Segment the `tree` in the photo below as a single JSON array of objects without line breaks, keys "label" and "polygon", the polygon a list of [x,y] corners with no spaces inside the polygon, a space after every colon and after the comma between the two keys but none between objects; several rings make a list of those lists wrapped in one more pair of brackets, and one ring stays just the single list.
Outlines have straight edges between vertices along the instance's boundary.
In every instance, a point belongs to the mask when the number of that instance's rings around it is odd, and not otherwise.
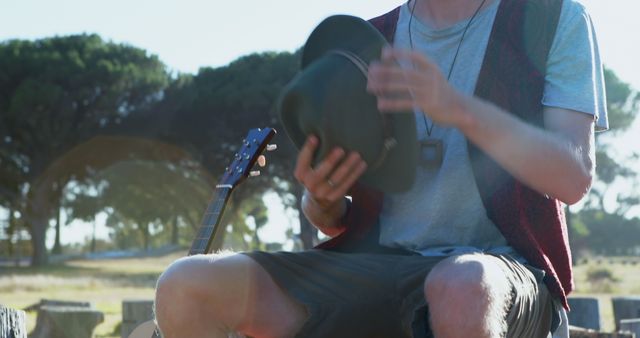
[{"label": "tree", "polygon": [[208,174],[196,165],[189,167],[185,165],[180,166],[170,162],[133,161],[126,163],[120,163],[103,173],[103,177],[110,183],[103,196],[106,205],[110,206],[120,218],[128,218],[136,224],[144,239],[143,247],[147,250],[150,244],[150,227],[154,227],[159,233],[170,229],[166,226],[171,224],[171,229],[177,237],[177,228],[180,218],[184,223],[192,225],[188,236],[191,240],[209,198],[212,185],[211,180]]},{"label": "tree", "polygon": [[67,182],[73,179],[82,179],[92,168],[92,164],[71,159],[60,160],[71,150],[107,130],[110,126],[119,124],[136,111],[157,101],[168,80],[164,65],[154,56],[150,56],[143,50],[126,45],[106,42],[96,35],[77,35],[73,36],[48,38],[34,41],[13,40],[0,43],[0,140],[3,144],[0,153],[0,172],[10,172],[15,174],[13,181],[24,194],[18,197],[25,200],[24,219],[30,230],[33,249],[32,265],[41,265],[47,263],[47,254],[45,246],[45,234],[57,200]]},{"label": "tree", "polygon": [[[91,242],[91,252],[96,252],[96,218],[97,214],[106,209],[102,197],[102,193],[107,183],[103,181],[101,182],[92,182],[92,184],[86,184],[80,185],[74,182],[73,189],[64,196],[64,207],[67,211],[67,221],[68,223],[75,219],[92,223],[93,230]],[[57,226],[60,227],[60,218],[58,218]],[[56,234],[58,237],[60,229],[56,229]]]},{"label": "tree", "polygon": [[[270,190],[274,190],[289,203],[288,207],[296,207],[302,191],[293,177],[293,172],[297,151],[284,132],[277,116],[275,103],[281,90],[297,72],[299,63],[300,53],[261,53],[242,57],[227,66],[216,68],[202,68],[195,76],[183,75],[175,79],[165,92],[164,98],[153,113],[161,122],[148,134],[164,135],[163,139],[187,149],[216,177],[220,177],[231,156],[239,149],[240,141],[250,128],[269,126],[274,128],[280,132],[274,140],[278,145],[278,151],[268,154],[268,163],[267,174],[253,179],[247,186],[237,190],[232,195],[227,212],[237,214],[236,206]],[[301,226],[307,249],[315,242],[315,234],[304,216],[300,213]],[[292,194],[297,195],[297,199],[288,198]]]}]

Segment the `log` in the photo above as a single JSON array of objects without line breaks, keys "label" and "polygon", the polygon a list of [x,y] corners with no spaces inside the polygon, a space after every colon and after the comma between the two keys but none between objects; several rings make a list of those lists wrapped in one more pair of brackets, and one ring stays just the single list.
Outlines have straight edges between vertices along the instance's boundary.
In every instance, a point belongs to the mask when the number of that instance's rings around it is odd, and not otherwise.
[{"label": "log", "polygon": [[640,318],[635,318],[637,319],[622,319],[620,322],[621,330],[623,331],[627,331],[632,332],[637,336],[635,337],[640,337]]},{"label": "log", "polygon": [[7,308],[1,305],[0,306],[0,338],[27,338],[26,323],[26,317],[24,311]]},{"label": "log", "polygon": [[154,319],[153,304],[153,300],[123,300],[122,305],[122,313],[121,336],[123,338],[128,338],[130,333],[138,326],[147,321]]},{"label": "log", "polygon": [[601,330],[601,323],[598,299],[593,297],[570,297],[568,301],[571,309],[568,313],[569,324],[578,327],[596,330]]},{"label": "log", "polygon": [[613,308],[616,330],[620,330],[620,321],[623,319],[633,319],[640,318],[640,296],[632,296],[628,297],[612,297]]},{"label": "log", "polygon": [[593,330],[570,326],[569,328],[570,334],[570,338],[636,338],[634,334],[630,332],[614,332],[610,333],[606,332],[601,332]]},{"label": "log", "polygon": [[46,299],[42,299],[37,303],[33,304],[25,308],[24,307],[24,311],[35,311],[39,310],[43,306],[58,306],[79,307],[91,308],[93,307],[90,302],[74,301],[58,300]]},{"label": "log", "polygon": [[96,326],[104,321],[104,317],[103,313],[94,309],[85,307],[57,306],[41,306],[38,311],[36,323],[36,327],[29,337],[32,338],[91,338],[94,330]]}]

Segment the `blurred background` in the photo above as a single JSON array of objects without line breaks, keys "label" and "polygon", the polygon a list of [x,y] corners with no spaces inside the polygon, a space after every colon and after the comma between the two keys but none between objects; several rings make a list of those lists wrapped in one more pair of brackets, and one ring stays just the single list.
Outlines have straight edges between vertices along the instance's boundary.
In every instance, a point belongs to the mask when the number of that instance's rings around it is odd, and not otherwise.
[{"label": "blurred background", "polygon": [[[272,127],[280,131],[273,141],[279,149],[267,155],[267,166],[234,191],[219,223],[222,230],[213,244],[213,250],[303,250],[323,240],[297,211],[301,190],[292,176],[296,153],[277,119],[274,104],[281,88],[297,73],[299,49],[313,28],[328,15],[342,13],[371,18],[403,3],[397,0],[371,1],[360,0],[307,2],[288,0],[262,1],[172,1],[0,0],[0,304],[21,309],[47,298],[90,302],[106,316],[95,330],[96,337],[119,337],[122,318],[121,302],[127,299],[152,299],[156,277],[172,260],[185,255],[202,221],[202,216],[223,172],[250,128]],[[640,136],[639,108],[640,66],[639,21],[634,16],[640,9],[636,0],[583,0],[593,19],[604,63],[611,130],[597,135],[597,180],[588,196],[580,203],[567,209],[576,275],[577,295],[589,295],[605,301],[615,296],[640,294]],[[612,309],[603,306],[603,327],[613,329]],[[35,327],[35,312],[29,312],[28,329]]]}]

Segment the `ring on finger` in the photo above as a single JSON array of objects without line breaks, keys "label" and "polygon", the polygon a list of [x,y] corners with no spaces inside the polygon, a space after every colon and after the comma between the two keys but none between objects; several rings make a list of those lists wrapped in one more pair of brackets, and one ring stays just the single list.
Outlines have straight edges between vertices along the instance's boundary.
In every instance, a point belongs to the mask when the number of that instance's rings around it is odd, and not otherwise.
[{"label": "ring on finger", "polygon": [[327,183],[330,187],[334,187],[336,186],[335,181],[334,183],[331,179],[327,179]]}]

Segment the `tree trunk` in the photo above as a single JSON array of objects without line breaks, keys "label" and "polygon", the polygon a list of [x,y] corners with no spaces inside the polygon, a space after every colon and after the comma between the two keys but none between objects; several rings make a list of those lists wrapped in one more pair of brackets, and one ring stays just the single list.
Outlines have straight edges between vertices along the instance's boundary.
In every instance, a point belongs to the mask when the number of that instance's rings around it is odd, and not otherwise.
[{"label": "tree trunk", "polygon": [[48,264],[48,253],[46,247],[46,233],[48,222],[48,217],[41,215],[37,215],[41,217],[33,215],[31,223],[31,229],[32,257],[31,266],[37,267],[38,266],[43,266]]},{"label": "tree trunk", "polygon": [[22,232],[16,226],[16,241],[18,244],[16,252],[15,261],[15,266],[18,267],[20,266],[21,262],[21,252],[20,247],[21,249],[22,236]]},{"label": "tree trunk", "polygon": [[14,215],[13,207],[9,204],[8,214],[9,212],[8,223],[7,234],[8,256],[11,257],[14,255],[14,245],[12,239],[14,233],[15,233],[16,229]]},{"label": "tree trunk", "polygon": [[178,215],[174,216],[172,232],[171,237],[171,244],[174,245],[178,245],[179,243],[179,238],[178,219]]},{"label": "tree trunk", "polygon": [[51,205],[53,189],[51,182],[45,179],[32,182],[28,197],[26,211],[26,219],[30,230],[32,246],[32,255],[31,266],[43,266],[48,264],[48,254],[46,246],[46,233],[49,226],[49,220],[51,215],[52,205]]},{"label": "tree trunk", "polygon": [[60,237],[61,235],[61,211],[60,202],[58,202],[57,215],[56,221],[55,238],[54,246],[52,250],[53,255],[54,254],[61,254],[62,252]]},{"label": "tree trunk", "polygon": [[300,213],[300,231],[301,229],[300,238],[303,245],[303,249],[307,250],[314,247],[317,240],[317,230],[308,220],[304,214]]},{"label": "tree trunk", "polygon": [[148,251],[149,249],[149,245],[150,235],[149,231],[150,225],[147,223],[143,228],[143,235],[144,247],[144,251]]},{"label": "tree trunk", "polygon": [[317,230],[308,220],[302,211],[302,207],[301,203],[304,190],[303,188],[296,189],[297,203],[299,212],[300,232],[300,238],[304,250],[310,249],[314,247],[317,241]]},{"label": "tree trunk", "polygon": [[257,224],[256,223],[253,235],[253,249],[258,250],[262,250],[261,245],[261,240],[260,240],[258,232],[259,228]]},{"label": "tree trunk", "polygon": [[96,222],[95,218],[94,218],[92,226],[92,234],[91,249],[91,253],[95,253],[96,251]]}]

